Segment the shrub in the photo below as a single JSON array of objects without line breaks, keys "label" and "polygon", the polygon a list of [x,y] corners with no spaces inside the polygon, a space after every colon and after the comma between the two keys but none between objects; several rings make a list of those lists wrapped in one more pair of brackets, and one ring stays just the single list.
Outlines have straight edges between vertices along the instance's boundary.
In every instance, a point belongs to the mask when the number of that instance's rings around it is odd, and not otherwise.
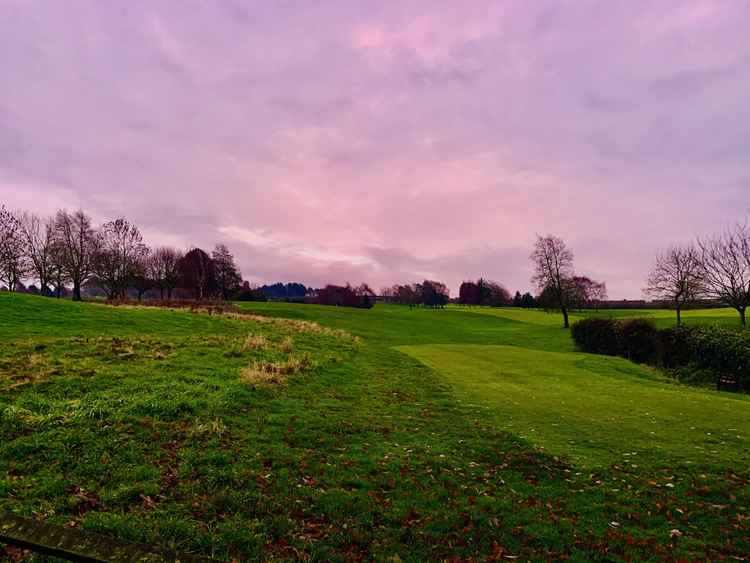
[{"label": "shrub", "polygon": [[713,327],[704,327],[691,333],[690,340],[693,361],[698,367],[714,371],[718,375],[730,375],[737,379],[739,385],[742,389],[750,390],[750,332],[743,330],[734,330],[715,326]]},{"label": "shrub", "polygon": [[620,342],[620,348],[623,356],[637,363],[654,363],[657,356],[657,336],[658,332],[653,321],[646,319],[640,319],[636,318],[622,321],[616,323]]},{"label": "shrub", "polygon": [[678,326],[676,327],[659,330],[657,334],[657,365],[667,369],[672,369],[681,367],[687,365],[693,361],[693,352],[691,342],[691,337],[701,327],[694,327]]},{"label": "shrub", "polygon": [[680,380],[704,383],[712,380],[717,383],[721,376],[727,376],[737,381],[738,387],[750,392],[750,331],[739,330],[717,326],[702,326],[680,327],[658,330],[649,319],[637,319],[617,321],[612,319],[585,319],[574,324],[571,330],[572,337],[580,349],[586,352],[622,356],[636,362],[653,364],[672,371]]},{"label": "shrub", "polygon": [[622,351],[618,328],[618,322],[612,319],[594,318],[588,318],[579,321],[573,324],[571,330],[572,337],[577,345],[581,350],[586,352],[610,355],[622,355]]}]

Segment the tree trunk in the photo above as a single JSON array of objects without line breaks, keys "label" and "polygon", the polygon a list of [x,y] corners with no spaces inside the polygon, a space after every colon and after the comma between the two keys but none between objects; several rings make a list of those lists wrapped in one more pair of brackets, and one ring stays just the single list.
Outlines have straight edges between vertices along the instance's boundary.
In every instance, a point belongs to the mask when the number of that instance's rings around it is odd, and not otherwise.
[{"label": "tree trunk", "polygon": [[160,300],[164,301],[164,289],[162,286],[160,289]]},{"label": "tree trunk", "polygon": [[681,325],[681,310],[679,305],[676,305],[676,310],[677,324],[678,326]]},{"label": "tree trunk", "polygon": [[564,319],[564,328],[569,328],[569,319],[568,312],[566,307],[562,307],[562,312]]},{"label": "tree trunk", "polygon": [[81,291],[80,282],[76,281],[74,281],[73,288],[73,300],[76,301],[80,301],[82,300],[81,295]]},{"label": "tree trunk", "polygon": [[743,308],[739,310],[739,311],[741,323],[744,329],[747,327],[746,318],[746,310],[747,309]]}]

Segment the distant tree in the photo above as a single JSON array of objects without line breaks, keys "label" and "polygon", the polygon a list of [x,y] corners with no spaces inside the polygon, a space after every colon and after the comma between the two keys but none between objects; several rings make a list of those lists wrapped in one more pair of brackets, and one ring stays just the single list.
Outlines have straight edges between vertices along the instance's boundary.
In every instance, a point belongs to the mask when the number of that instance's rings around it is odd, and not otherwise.
[{"label": "distant tree", "polygon": [[465,281],[460,285],[459,292],[458,303],[465,305],[479,305],[481,297],[480,294],[480,288],[477,283],[470,281]]},{"label": "distant tree", "polygon": [[196,300],[201,300],[210,296],[216,287],[216,281],[214,264],[212,259],[206,252],[199,248],[192,248],[180,261],[179,269],[181,274],[181,280],[184,287],[193,291]]},{"label": "distant tree", "polygon": [[376,301],[376,295],[374,291],[370,288],[368,284],[364,283],[354,289],[354,293],[359,299],[359,308],[371,308],[375,305]]},{"label": "distant tree", "polygon": [[155,287],[159,289],[160,293],[160,297],[163,301],[166,292],[167,298],[171,299],[172,293],[179,283],[181,275],[180,269],[180,265],[183,255],[181,251],[170,247],[159,247],[150,253],[147,263],[147,275],[152,281]]},{"label": "distant tree", "polygon": [[96,233],[92,225],[90,217],[80,210],[71,213],[65,210],[57,211],[55,219],[55,243],[58,249],[60,263],[64,277],[73,284],[73,300],[81,301],[81,286],[93,276],[93,259],[95,254],[97,240]]},{"label": "distant tree", "polygon": [[478,283],[480,295],[480,304],[482,305],[494,307],[500,307],[509,305],[512,301],[509,291],[500,283],[488,280],[480,279]]},{"label": "distant tree", "polygon": [[458,302],[465,305],[502,306],[510,304],[512,302],[510,294],[507,289],[500,284],[496,282],[480,278],[476,282],[470,281],[463,282],[460,287]]},{"label": "distant tree", "polygon": [[130,281],[137,294],[138,301],[141,301],[144,295],[150,290],[155,287],[155,281],[150,275],[150,266],[152,257],[150,248],[146,248],[145,253],[135,261],[132,275]]},{"label": "distant tree", "polygon": [[20,219],[21,232],[27,256],[29,260],[30,272],[39,282],[38,292],[46,296],[51,294],[51,286],[57,274],[58,265],[56,258],[55,236],[54,221],[50,218],[42,218],[37,215],[29,213],[23,213]]},{"label": "distant tree", "polygon": [[512,303],[514,307],[521,307],[522,305],[522,295],[519,290],[514,295],[513,299],[513,303]]},{"label": "distant tree", "polygon": [[595,282],[590,287],[587,294],[587,298],[590,306],[592,306],[598,310],[602,303],[608,299],[608,294],[606,282]]},{"label": "distant tree", "polygon": [[22,229],[22,225],[18,214],[7,211],[4,207],[0,207],[0,279],[11,292],[16,290],[18,285],[19,289],[22,280],[29,270],[29,266]]},{"label": "distant tree", "polygon": [[569,304],[571,308],[591,308],[598,307],[602,301],[607,298],[606,282],[597,282],[585,276],[573,276],[571,279],[572,285],[570,285]]},{"label": "distant tree", "polygon": [[248,281],[243,281],[242,285],[234,298],[239,301],[266,301],[267,298],[261,289],[256,286],[251,285]]},{"label": "distant tree", "polygon": [[143,242],[139,228],[123,218],[120,218],[104,224],[99,231],[97,238],[96,248],[93,254],[92,265],[93,274],[98,283],[106,293],[109,299],[124,298],[128,285],[133,282],[135,276],[140,274],[145,278],[145,268],[144,263],[149,251],[147,246]]},{"label": "distant tree", "polygon": [[373,308],[375,301],[375,294],[365,283],[354,289],[349,283],[345,286],[329,285],[317,291],[317,304],[325,305],[364,308]]},{"label": "distant tree", "polygon": [[746,311],[750,303],[750,230],[746,224],[735,224],[720,235],[703,239],[698,239],[702,276],[706,295],[738,311],[742,326],[747,327]]},{"label": "distant tree", "polygon": [[284,283],[278,282],[273,284],[260,286],[260,290],[267,299],[275,300],[294,301],[303,301],[309,289],[302,284],[296,282]]},{"label": "distant tree", "polygon": [[534,297],[531,293],[527,292],[521,297],[521,308],[534,308],[538,306]]},{"label": "distant tree", "polygon": [[532,279],[540,291],[549,293],[554,308],[562,312],[565,328],[569,328],[569,304],[574,287],[570,279],[574,276],[573,265],[573,254],[566,246],[563,239],[550,235],[544,237],[538,236],[531,258],[534,264],[534,275]]},{"label": "distant tree", "polygon": [[421,287],[417,284],[410,285],[393,285],[393,294],[396,302],[403,305],[408,305],[411,309],[421,301]]},{"label": "distant tree", "polygon": [[223,300],[229,300],[231,296],[238,291],[242,283],[242,277],[235,263],[233,256],[224,244],[217,244],[212,254],[217,290]]},{"label": "distant tree", "polygon": [[704,292],[704,282],[700,256],[699,252],[691,244],[682,246],[672,246],[663,253],[657,255],[654,267],[648,277],[643,292],[651,298],[669,302],[675,308],[677,324],[681,324],[681,311],[684,306],[700,298]]},{"label": "distant tree", "polygon": [[437,308],[438,307],[442,308],[449,302],[449,292],[446,285],[440,282],[429,280],[425,280],[421,285],[421,303],[427,307]]},{"label": "distant tree", "polygon": [[382,287],[379,292],[380,297],[387,303],[391,303],[395,301],[395,295],[393,287]]}]

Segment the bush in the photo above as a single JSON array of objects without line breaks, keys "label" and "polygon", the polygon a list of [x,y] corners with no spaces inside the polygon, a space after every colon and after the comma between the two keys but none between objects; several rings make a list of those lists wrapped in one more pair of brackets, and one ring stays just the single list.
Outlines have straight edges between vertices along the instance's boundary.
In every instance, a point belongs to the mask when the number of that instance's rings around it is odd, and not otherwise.
[{"label": "bush", "polygon": [[672,369],[681,367],[687,365],[693,361],[693,354],[691,340],[692,335],[701,327],[693,327],[679,326],[677,327],[659,330],[657,336],[657,365],[666,369]]},{"label": "bush", "polygon": [[638,318],[616,322],[620,343],[620,347],[623,356],[637,363],[655,363],[657,356],[658,331],[652,320]]},{"label": "bush", "polygon": [[612,319],[584,319],[572,325],[571,334],[578,347],[585,352],[622,356],[639,363],[647,363],[674,371],[680,380],[705,383],[712,380],[716,383],[721,376],[728,376],[736,380],[740,389],[750,391],[750,331],[711,326],[680,327],[658,330],[649,319],[636,319],[619,321]]},{"label": "bush", "polygon": [[573,338],[578,347],[583,351],[593,353],[611,355],[622,355],[622,351],[617,321],[612,319],[596,318],[588,318],[577,322],[572,325],[571,332]]},{"label": "bush", "polygon": [[750,332],[716,327],[706,327],[691,332],[690,341],[693,361],[698,367],[714,371],[717,375],[730,375],[737,379],[740,388],[750,391]]}]

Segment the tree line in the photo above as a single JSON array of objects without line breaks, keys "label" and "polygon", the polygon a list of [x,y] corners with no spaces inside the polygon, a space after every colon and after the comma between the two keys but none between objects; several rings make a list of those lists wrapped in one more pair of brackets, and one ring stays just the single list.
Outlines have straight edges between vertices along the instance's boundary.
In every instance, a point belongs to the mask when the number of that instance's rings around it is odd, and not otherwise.
[{"label": "tree line", "polygon": [[697,237],[694,242],[671,246],[657,255],[653,268],[646,282],[644,293],[654,298],[670,302],[676,311],[677,324],[681,324],[681,311],[688,305],[702,299],[709,299],[734,309],[738,312],[742,326],[747,327],[746,311],[750,303],[750,229],[746,223],[738,223],[728,227],[721,233],[705,237]]},{"label": "tree line", "polygon": [[13,292],[26,278],[36,280],[40,294],[61,297],[72,286],[72,300],[81,300],[84,287],[88,284],[95,285],[103,291],[108,299],[124,299],[129,289],[135,290],[139,299],[149,290],[158,290],[161,298],[171,299],[176,288],[189,291],[195,299],[216,298],[229,299],[241,289],[242,277],[232,254],[224,244],[217,244],[210,255],[200,248],[193,248],[186,252],[167,246],[152,248],[146,245],[139,228],[122,217],[95,227],[90,217],[82,210],[74,211],[60,210],[54,216],[44,217],[29,212],[12,212],[0,205],[0,282]]},{"label": "tree line", "polygon": [[[681,324],[681,312],[687,306],[704,300],[735,309],[738,313],[743,327],[747,326],[746,312],[750,304],[750,229],[746,223],[737,223],[725,229],[722,233],[698,238],[692,243],[672,246],[658,254],[643,291],[650,298],[668,303],[675,309],[677,324]],[[584,301],[590,306],[606,300],[606,285],[575,274],[573,266],[573,254],[561,238],[551,235],[537,237],[531,257],[534,267],[533,281],[540,292],[536,303],[543,308],[553,308],[562,312],[565,328],[569,326],[568,312]]]},{"label": "tree line", "polygon": [[407,305],[411,308],[421,306],[432,308],[441,308],[448,304],[450,297],[449,291],[447,287],[444,283],[432,280],[425,280],[421,283],[407,284],[401,285],[397,284],[392,286],[381,289],[381,298],[387,302]]},{"label": "tree line", "polygon": [[[24,211],[11,212],[0,204],[0,283],[12,291],[28,278],[37,281],[39,294],[61,297],[71,286],[73,300],[81,300],[83,287],[95,285],[110,299],[124,299],[130,289],[140,298],[148,291],[157,291],[162,299],[171,299],[177,289],[197,299],[215,298],[304,300],[333,305],[371,307],[378,296],[365,284],[356,287],[329,285],[316,290],[297,284],[276,284],[254,288],[244,281],[232,254],[224,244],[217,244],[210,254],[199,248],[192,248],[186,252],[167,246],[152,248],[145,244],[140,229],[122,217],[95,227],[86,212],[61,210],[48,218]],[[718,235],[697,238],[694,243],[671,246],[658,254],[643,291],[653,299],[669,303],[675,309],[678,325],[684,308],[703,299],[736,309],[743,326],[747,325],[746,312],[750,302],[750,229],[746,223],[737,223]],[[534,269],[532,280],[539,295],[516,293],[513,298],[503,284],[482,278],[461,283],[456,302],[466,305],[537,307],[562,312],[564,326],[569,327],[569,311],[581,308],[596,308],[608,299],[606,284],[576,273],[573,266],[573,253],[559,236],[537,236],[531,257]],[[381,300],[410,306],[443,307],[451,300],[446,284],[433,279],[419,283],[394,285],[380,290]]]}]

